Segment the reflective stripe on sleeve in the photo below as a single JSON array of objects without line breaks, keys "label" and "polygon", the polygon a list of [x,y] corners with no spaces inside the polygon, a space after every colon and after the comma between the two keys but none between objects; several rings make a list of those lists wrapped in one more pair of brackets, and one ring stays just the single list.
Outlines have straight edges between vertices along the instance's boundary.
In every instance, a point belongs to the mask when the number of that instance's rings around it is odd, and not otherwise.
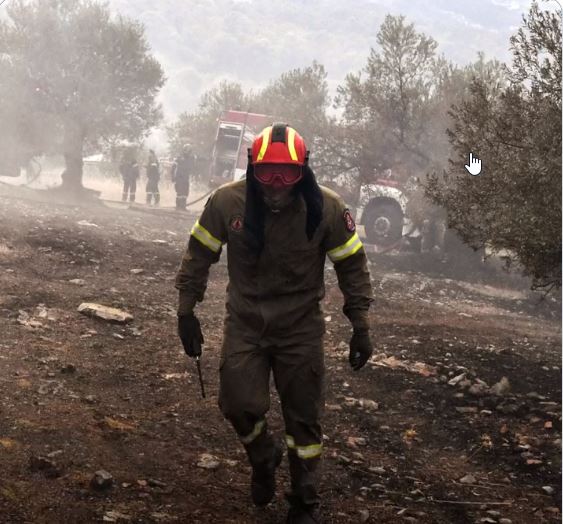
[{"label": "reflective stripe on sleeve", "polygon": [[288,128],[288,149],[292,160],[297,161],[298,159],[297,153],[295,147],[295,137],[296,131],[292,128]]},{"label": "reflective stripe on sleeve", "polygon": [[300,459],[308,459],[317,457],[322,454],[322,443],[318,444],[314,444],[305,446],[300,446],[296,445],[293,436],[286,434],[286,442],[288,449],[294,450]]},{"label": "reflective stripe on sleeve", "polygon": [[251,433],[244,437],[240,436],[240,439],[243,444],[247,445],[251,443],[255,438],[259,436],[263,429],[265,425],[265,419],[262,419],[255,424],[254,428]]},{"label": "reflective stripe on sleeve", "polygon": [[220,249],[222,244],[220,240],[213,236],[209,231],[199,224],[197,220],[191,231],[191,235],[193,236],[212,251],[216,254]]},{"label": "reflective stripe on sleeve", "polygon": [[270,138],[271,131],[272,127],[268,127],[264,129],[262,136],[262,141],[261,148],[257,157],[256,161],[259,162],[262,160],[268,147]]},{"label": "reflective stripe on sleeve", "polygon": [[330,259],[333,263],[344,259],[356,253],[363,245],[357,233],[353,233],[355,234],[345,243],[327,252]]}]

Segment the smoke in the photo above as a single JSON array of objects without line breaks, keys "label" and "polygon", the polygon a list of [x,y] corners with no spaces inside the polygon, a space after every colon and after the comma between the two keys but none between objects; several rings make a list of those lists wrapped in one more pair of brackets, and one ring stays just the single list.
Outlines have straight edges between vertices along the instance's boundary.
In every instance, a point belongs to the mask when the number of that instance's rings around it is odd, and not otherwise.
[{"label": "smoke", "polygon": [[[22,186],[41,191],[52,189],[61,185],[61,174],[65,168],[62,158],[43,158],[38,166],[30,170],[21,169],[19,177],[0,176],[0,183],[15,186]],[[100,192],[99,198],[103,201],[121,202],[123,184],[120,176],[117,171],[113,172],[92,163],[85,163],[84,168],[83,183],[84,187]],[[164,169],[159,184],[159,188],[161,196],[160,209],[174,208],[176,196],[174,185],[167,173]],[[142,168],[141,176],[137,182],[136,204],[144,205],[146,194],[146,177]],[[192,183],[190,189],[188,203],[201,197],[209,191],[207,187]],[[189,207],[189,211],[196,213],[202,212],[205,202],[205,198]]]}]

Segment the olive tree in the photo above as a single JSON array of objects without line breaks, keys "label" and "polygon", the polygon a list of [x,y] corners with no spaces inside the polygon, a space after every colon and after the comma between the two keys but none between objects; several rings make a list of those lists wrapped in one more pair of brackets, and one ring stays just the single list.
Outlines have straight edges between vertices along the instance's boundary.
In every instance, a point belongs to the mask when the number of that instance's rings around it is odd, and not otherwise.
[{"label": "olive tree", "polygon": [[[517,262],[533,279],[535,287],[561,287],[561,13],[539,10],[537,3],[533,3],[519,30],[511,39],[513,58],[512,66],[507,72],[509,84],[499,91],[493,84],[476,78],[471,87],[471,95],[452,109],[453,124],[449,132],[452,149],[449,166],[441,176],[433,175],[427,194],[437,203],[447,208],[450,224],[466,242],[476,248],[486,245],[497,251],[506,250],[508,263]],[[481,159],[484,171],[478,176],[470,176],[464,168],[470,151]]]},{"label": "olive tree", "polygon": [[[161,113],[156,97],[164,83],[164,76],[161,66],[151,54],[142,25],[126,18],[112,15],[107,5],[90,0],[15,0],[7,6],[7,18],[0,23],[0,69],[4,84],[8,84],[16,104],[23,108],[31,108],[26,117],[35,127],[48,135],[56,150],[64,155],[66,167],[63,179],[63,188],[78,193],[82,188],[82,160],[85,147],[95,147],[105,140],[125,139],[134,140],[140,138],[159,122]],[[50,125],[46,130],[37,120],[47,114]]]}]

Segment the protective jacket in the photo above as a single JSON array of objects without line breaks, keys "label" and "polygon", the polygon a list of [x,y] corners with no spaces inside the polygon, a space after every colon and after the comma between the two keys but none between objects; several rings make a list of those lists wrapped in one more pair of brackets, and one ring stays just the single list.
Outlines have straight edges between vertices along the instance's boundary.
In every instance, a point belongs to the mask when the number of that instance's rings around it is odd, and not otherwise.
[{"label": "protective jacket", "polygon": [[324,270],[326,254],[333,263],[344,298],[344,312],[355,328],[368,328],[368,310],[373,298],[366,257],[352,217],[341,198],[330,189],[320,186],[323,198],[323,218],[310,241],[305,233],[306,207],[303,197],[299,193],[288,206],[275,213],[267,210],[264,220],[264,247],[259,254],[247,240],[243,226],[245,212],[246,180],[225,184],[217,189],[209,199],[200,218],[193,227],[186,251],[176,278],[176,286],[180,291],[179,314],[191,313],[197,301],[202,301],[206,287],[210,265],[219,259],[223,245],[227,243],[229,283],[227,290],[225,329],[227,334],[240,337],[251,343],[266,340],[288,342],[320,337],[324,332],[324,321],[319,302],[324,296]]},{"label": "protective jacket", "polygon": [[195,162],[193,155],[184,154],[176,158],[174,168],[174,174],[173,181],[176,182],[180,182],[187,181],[189,185],[189,179],[190,175],[193,175]]}]

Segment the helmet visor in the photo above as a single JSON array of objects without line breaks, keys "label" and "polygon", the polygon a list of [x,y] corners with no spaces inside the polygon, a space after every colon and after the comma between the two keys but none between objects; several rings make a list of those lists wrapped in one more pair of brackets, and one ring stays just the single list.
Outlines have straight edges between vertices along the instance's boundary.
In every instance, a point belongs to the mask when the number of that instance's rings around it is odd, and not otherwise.
[{"label": "helmet visor", "polygon": [[254,177],[261,183],[267,185],[272,185],[277,181],[281,182],[282,185],[289,186],[293,185],[303,178],[302,167],[298,165],[288,164],[254,164]]}]

